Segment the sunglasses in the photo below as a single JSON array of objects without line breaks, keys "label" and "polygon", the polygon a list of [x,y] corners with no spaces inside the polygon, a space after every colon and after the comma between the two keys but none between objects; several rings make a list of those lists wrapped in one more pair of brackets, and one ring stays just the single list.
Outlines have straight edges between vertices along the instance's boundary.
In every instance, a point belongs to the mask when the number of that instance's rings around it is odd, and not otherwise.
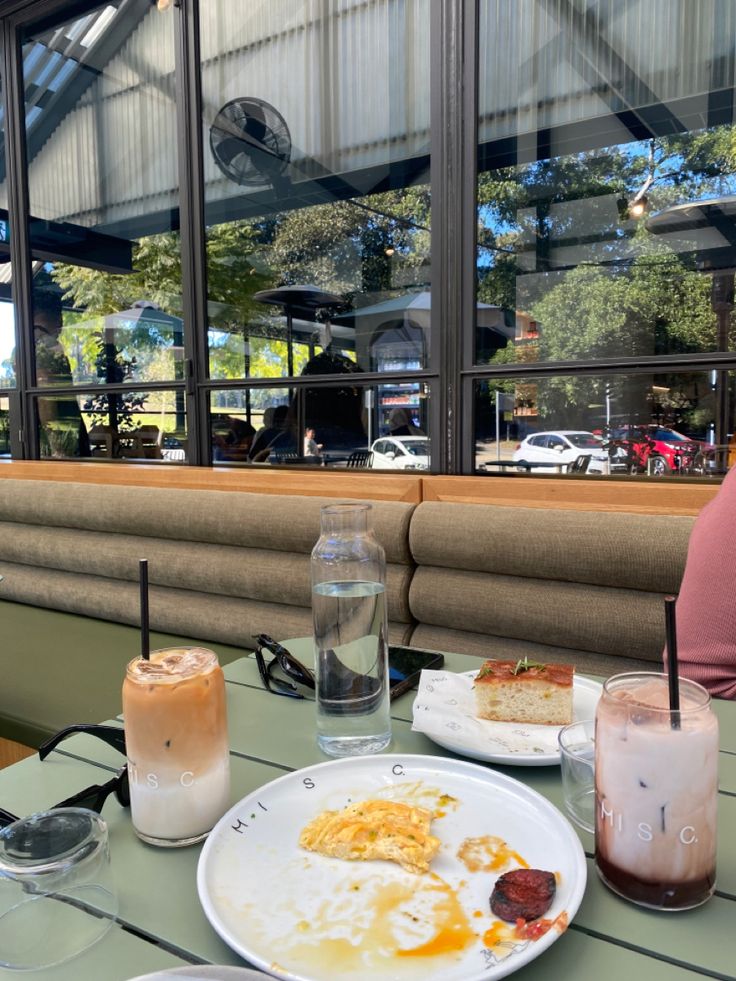
[{"label": "sunglasses", "polygon": [[[279,695],[301,699],[305,697],[297,688],[297,684],[315,690],[315,682],[313,673],[280,644],[265,634],[253,635],[257,643],[255,655],[262,683],[269,692]],[[274,656],[267,665],[263,653],[264,649],[269,651]],[[285,680],[275,676],[274,671],[278,667],[289,680]]]},{"label": "sunglasses", "polygon": [[[124,808],[130,805],[130,796],[127,765],[124,765],[112,779],[103,784],[92,785],[74,794],[65,800],[52,806],[56,808],[81,807],[100,813],[107,798],[113,795]],[[55,747],[68,736],[79,733],[85,733],[100,739],[108,745],[126,754],[124,729],[102,725],[80,724],[66,727],[47,740],[38,750],[40,759],[44,760]],[[19,817],[0,807],[0,828],[15,822]]]},{"label": "sunglasses", "polygon": [[[339,715],[348,712],[353,715],[373,711],[382,696],[382,689],[379,679],[374,676],[353,671],[340,660],[333,650],[327,649],[320,652],[323,674],[321,690],[322,710],[327,714]],[[254,635],[257,644],[255,655],[263,685],[271,693],[299,699],[305,698],[296,685],[301,685],[312,690],[316,688],[314,674],[280,644],[265,634]],[[278,666],[289,680],[283,680],[273,673]],[[274,656],[267,665],[263,655],[264,648]]]}]

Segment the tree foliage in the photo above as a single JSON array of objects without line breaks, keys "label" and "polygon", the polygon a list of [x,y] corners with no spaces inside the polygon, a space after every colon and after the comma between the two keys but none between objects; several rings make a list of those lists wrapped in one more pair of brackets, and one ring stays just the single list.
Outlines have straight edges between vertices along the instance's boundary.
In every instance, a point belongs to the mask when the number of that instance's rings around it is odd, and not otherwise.
[{"label": "tree foliage", "polygon": [[[540,325],[538,345],[509,345],[492,357],[497,366],[531,360],[570,362],[715,350],[715,320],[710,297],[711,282],[685,258],[661,243],[626,212],[626,201],[646,190],[652,210],[732,191],[736,156],[736,127],[726,126],[633,144],[609,147],[481,173],[478,180],[478,243],[477,276],[479,301],[530,314]],[[238,220],[211,227],[207,237],[210,370],[212,378],[282,377],[287,359],[282,317],[253,298],[258,290],[279,285],[312,284],[341,296],[347,304],[381,300],[428,282],[431,211],[429,186],[418,185],[370,196],[289,210],[259,222]],[[67,316],[71,354],[93,362],[103,329],[92,321],[144,298],[176,318],[181,315],[181,262],[179,234],[167,232],[142,239],[134,248],[134,273],[117,276],[67,265],[57,266],[51,275],[86,323],[75,338],[73,318]],[[560,420],[582,426],[592,404],[600,404],[600,381],[558,378],[539,383],[540,407]],[[144,361],[151,380],[170,370],[162,353],[168,339],[154,333],[134,338],[139,372]],[[309,351],[296,345],[294,370],[301,371]],[[509,392],[518,383],[498,382]]]}]

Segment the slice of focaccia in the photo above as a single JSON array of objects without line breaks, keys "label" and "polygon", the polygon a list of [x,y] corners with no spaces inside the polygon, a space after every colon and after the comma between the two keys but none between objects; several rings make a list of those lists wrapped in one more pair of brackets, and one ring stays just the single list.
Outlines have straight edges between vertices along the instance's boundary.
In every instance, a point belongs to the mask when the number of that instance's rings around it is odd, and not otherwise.
[{"label": "slice of focaccia", "polygon": [[573,694],[574,668],[572,664],[530,662],[526,659],[515,661],[488,660],[481,667],[475,679],[474,688],[477,718],[490,720],[549,725],[565,725],[571,722],[573,717]]},{"label": "slice of focaccia", "polygon": [[422,873],[429,871],[429,863],[438,851],[441,842],[429,832],[433,814],[424,808],[387,800],[369,800],[351,804],[340,811],[325,811],[312,820],[302,831],[299,841],[301,847],[327,856],[356,861],[379,859],[394,861],[408,871]]}]

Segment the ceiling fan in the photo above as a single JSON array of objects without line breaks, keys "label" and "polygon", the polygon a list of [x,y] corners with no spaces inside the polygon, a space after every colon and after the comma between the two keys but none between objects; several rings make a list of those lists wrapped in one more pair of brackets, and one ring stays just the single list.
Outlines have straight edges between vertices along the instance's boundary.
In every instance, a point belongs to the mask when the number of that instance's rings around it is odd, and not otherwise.
[{"label": "ceiling fan", "polygon": [[287,193],[291,183],[288,173],[292,144],[288,127],[283,117],[273,106],[263,100],[253,97],[239,97],[225,104],[218,112],[210,128],[210,145],[213,156],[219,168],[227,178],[237,184],[255,189],[272,186],[279,195]]}]

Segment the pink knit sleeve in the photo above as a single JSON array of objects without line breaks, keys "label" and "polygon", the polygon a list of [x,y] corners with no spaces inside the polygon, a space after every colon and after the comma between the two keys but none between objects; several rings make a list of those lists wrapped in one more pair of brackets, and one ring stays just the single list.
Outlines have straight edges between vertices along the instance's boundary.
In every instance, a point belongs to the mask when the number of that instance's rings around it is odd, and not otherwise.
[{"label": "pink knit sleeve", "polygon": [[717,495],[698,515],[690,537],[686,566],[676,606],[678,659],[680,675],[700,683],[713,695],[726,698],[736,698],[736,468],[727,474]]}]

